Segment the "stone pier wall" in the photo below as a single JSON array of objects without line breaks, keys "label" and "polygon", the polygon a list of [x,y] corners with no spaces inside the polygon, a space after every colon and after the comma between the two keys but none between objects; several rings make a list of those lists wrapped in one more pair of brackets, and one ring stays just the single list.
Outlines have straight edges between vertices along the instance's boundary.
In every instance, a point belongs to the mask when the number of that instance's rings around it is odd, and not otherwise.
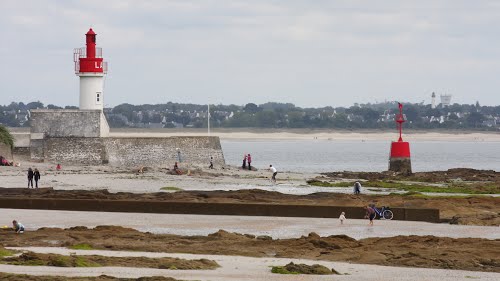
[{"label": "stone pier wall", "polygon": [[154,167],[170,167],[178,160],[177,148],[181,154],[182,164],[192,166],[208,166],[210,156],[213,156],[215,165],[224,165],[225,161],[219,137],[178,137],[156,138],[116,138],[110,137],[106,138],[90,137],[48,137],[31,143],[31,155],[33,160],[78,165],[97,165],[108,164],[112,166],[129,167],[145,166]]},{"label": "stone pier wall", "polygon": [[215,165],[224,165],[225,163],[219,137],[206,137],[200,136],[198,137],[178,137],[156,138],[104,138],[104,143],[106,148],[109,164],[113,166],[163,166],[161,167],[172,166],[176,162],[178,157],[177,148],[179,148],[182,162],[190,165],[199,166],[208,166],[210,157],[213,156]]}]

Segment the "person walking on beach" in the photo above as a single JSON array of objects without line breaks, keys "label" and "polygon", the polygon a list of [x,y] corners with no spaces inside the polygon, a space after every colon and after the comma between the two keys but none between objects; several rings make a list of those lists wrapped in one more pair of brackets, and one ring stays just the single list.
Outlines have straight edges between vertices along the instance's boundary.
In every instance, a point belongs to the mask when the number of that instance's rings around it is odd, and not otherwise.
[{"label": "person walking on beach", "polygon": [[177,154],[177,159],[179,163],[183,163],[182,162],[181,152],[179,148],[176,148]]},{"label": "person walking on beach", "polygon": [[31,167],[28,170],[27,176],[28,180],[28,188],[30,188],[30,184],[31,184],[31,188],[33,188],[33,181],[34,173]]},{"label": "person walking on beach", "polygon": [[39,171],[36,167],[34,170],[34,175],[35,185],[37,189],[38,187],[38,181],[40,180],[41,176]]},{"label": "person walking on beach", "polygon": [[242,165],[242,169],[246,169],[247,157],[247,156],[245,152]]},{"label": "person walking on beach", "polygon": [[355,195],[359,195],[361,192],[361,185],[359,181],[356,181],[354,184],[354,193]]},{"label": "person walking on beach", "polygon": [[251,170],[251,165],[252,159],[250,154],[248,154],[247,158],[248,166],[248,170]]},{"label": "person walking on beach", "polygon": [[343,223],[345,219],[346,221],[345,212],[341,212],[341,215],[339,217],[340,223],[342,226]]},{"label": "person walking on beach", "polygon": [[19,222],[15,220],[13,220],[13,227],[15,232],[20,234],[24,233],[24,229],[25,230],[23,225]]},{"label": "person walking on beach", "polygon": [[213,157],[211,155],[210,160],[210,164],[209,169],[214,169],[213,161]]},{"label": "person walking on beach", "polygon": [[277,171],[275,167],[274,168],[272,164],[271,166],[270,164],[269,169],[272,173],[272,177],[271,180],[275,185],[276,183],[276,179]]},{"label": "person walking on beach", "polygon": [[366,213],[364,217],[369,219],[369,225],[372,226],[373,226],[373,219],[374,219],[376,214],[374,209],[370,206],[366,206],[365,209]]}]

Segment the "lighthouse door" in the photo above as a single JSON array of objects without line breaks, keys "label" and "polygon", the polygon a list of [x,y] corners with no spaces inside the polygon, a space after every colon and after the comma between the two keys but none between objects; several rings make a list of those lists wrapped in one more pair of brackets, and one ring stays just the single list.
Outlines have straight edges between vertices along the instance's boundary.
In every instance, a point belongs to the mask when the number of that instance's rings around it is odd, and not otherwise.
[{"label": "lighthouse door", "polygon": [[96,104],[102,104],[102,92],[96,92]]}]

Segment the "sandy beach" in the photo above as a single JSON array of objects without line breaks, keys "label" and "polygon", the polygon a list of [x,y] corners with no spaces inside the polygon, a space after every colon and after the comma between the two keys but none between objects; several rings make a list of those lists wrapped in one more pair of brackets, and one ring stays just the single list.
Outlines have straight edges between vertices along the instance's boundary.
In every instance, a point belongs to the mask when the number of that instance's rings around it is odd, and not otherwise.
[{"label": "sandy beach", "polygon": [[[396,140],[397,136],[397,130],[332,130],[310,129],[265,129],[243,128],[217,128],[210,131],[211,136],[218,136],[223,140],[236,140],[240,139],[247,140],[310,140],[314,139],[325,140],[344,140],[387,141]],[[403,137],[408,141],[449,141],[500,142],[500,134],[497,132],[479,131],[441,131],[433,130],[429,131],[419,130],[405,130]],[[130,128],[112,128],[110,132],[110,136],[117,137],[160,137],[183,136],[199,136],[208,134],[207,129],[152,129]],[[26,134],[29,134],[29,128],[9,128],[16,138],[16,144],[23,146],[27,145]]]}]

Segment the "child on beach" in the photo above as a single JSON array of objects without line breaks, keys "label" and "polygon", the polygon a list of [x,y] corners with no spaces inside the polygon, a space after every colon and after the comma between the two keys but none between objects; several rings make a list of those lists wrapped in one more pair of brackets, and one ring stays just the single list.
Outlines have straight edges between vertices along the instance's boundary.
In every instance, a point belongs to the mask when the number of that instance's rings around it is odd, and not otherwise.
[{"label": "child on beach", "polygon": [[15,220],[13,220],[13,227],[16,233],[20,234],[24,233],[24,229],[25,230],[23,225],[19,222]]},{"label": "child on beach", "polygon": [[345,212],[342,212],[340,216],[339,215],[339,219],[342,226],[343,223],[345,219],[346,221]]}]

